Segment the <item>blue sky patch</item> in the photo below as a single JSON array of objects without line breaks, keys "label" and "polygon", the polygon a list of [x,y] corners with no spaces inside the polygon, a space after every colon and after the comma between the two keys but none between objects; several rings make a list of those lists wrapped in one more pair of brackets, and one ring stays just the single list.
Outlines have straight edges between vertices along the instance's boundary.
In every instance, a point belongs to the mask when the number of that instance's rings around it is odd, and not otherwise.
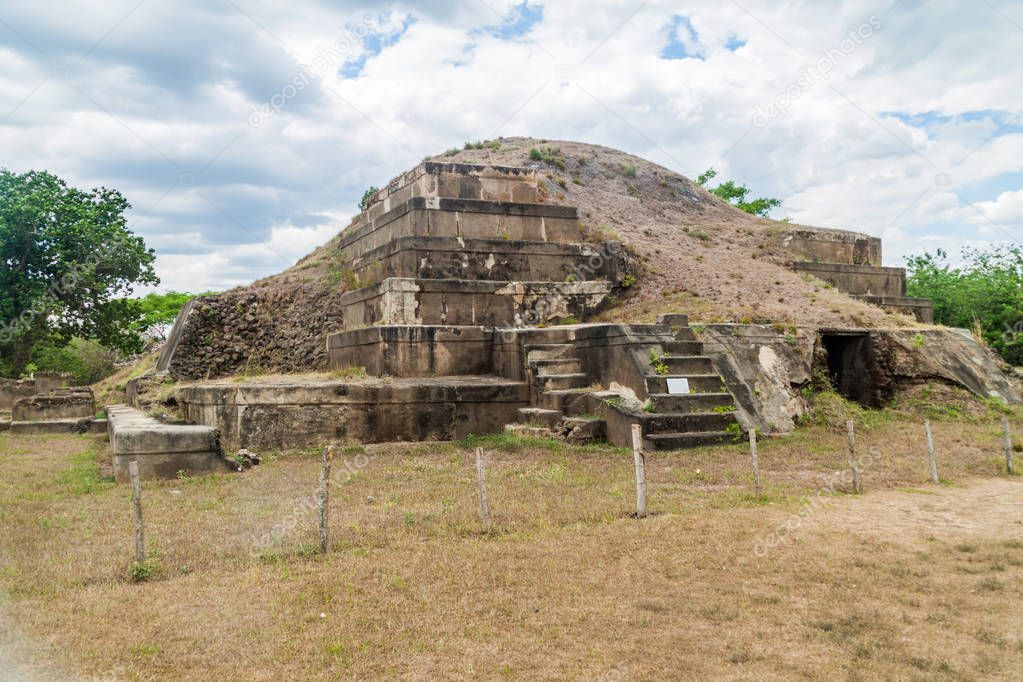
[{"label": "blue sky patch", "polygon": [[740,39],[733,35],[730,35],[726,41],[724,47],[730,51],[734,52],[747,44],[747,41]]},{"label": "blue sky patch", "polygon": [[357,58],[346,60],[340,69],[340,73],[343,78],[352,79],[360,75],[369,59],[378,55],[386,48],[392,46],[398,42],[415,22],[415,18],[409,14],[403,21],[399,28],[389,33],[374,32],[366,34],[362,41],[363,50]]},{"label": "blue sky patch", "polygon": [[660,53],[662,59],[677,60],[692,58],[703,60],[705,55],[699,47],[699,37],[689,18],[681,15],[674,15],[664,30],[667,35],[667,43]]},{"label": "blue sky patch", "polygon": [[512,7],[508,14],[500,24],[484,26],[482,30],[501,40],[514,40],[529,33],[532,28],[543,19],[544,9],[543,4],[530,5],[527,0],[523,0],[520,4]]}]

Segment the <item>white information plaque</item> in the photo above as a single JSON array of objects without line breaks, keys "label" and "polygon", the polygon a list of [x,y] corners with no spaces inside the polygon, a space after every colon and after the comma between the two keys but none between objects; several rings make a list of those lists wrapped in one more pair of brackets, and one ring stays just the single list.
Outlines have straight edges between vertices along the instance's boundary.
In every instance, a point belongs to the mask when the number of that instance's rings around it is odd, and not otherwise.
[{"label": "white information plaque", "polygon": [[667,378],[667,390],[669,394],[676,395],[691,394],[688,378]]}]

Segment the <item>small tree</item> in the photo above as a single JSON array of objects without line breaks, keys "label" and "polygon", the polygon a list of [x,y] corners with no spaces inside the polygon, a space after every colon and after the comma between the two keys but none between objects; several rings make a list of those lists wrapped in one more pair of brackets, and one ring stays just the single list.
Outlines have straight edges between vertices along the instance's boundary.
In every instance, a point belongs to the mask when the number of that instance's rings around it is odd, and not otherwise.
[{"label": "small tree", "polygon": [[[762,217],[768,217],[770,210],[781,205],[781,200],[773,198],[759,198],[746,200],[751,191],[746,185],[737,185],[733,180],[729,180],[712,189],[708,187],[708,191],[740,209],[748,213]],[[710,168],[698,177],[697,182],[700,186],[706,186],[709,181],[717,176],[716,169]]]},{"label": "small tree", "polygon": [[380,190],[376,186],[372,186],[364,192],[359,203],[359,207],[361,211],[365,211],[369,204],[371,200]]}]

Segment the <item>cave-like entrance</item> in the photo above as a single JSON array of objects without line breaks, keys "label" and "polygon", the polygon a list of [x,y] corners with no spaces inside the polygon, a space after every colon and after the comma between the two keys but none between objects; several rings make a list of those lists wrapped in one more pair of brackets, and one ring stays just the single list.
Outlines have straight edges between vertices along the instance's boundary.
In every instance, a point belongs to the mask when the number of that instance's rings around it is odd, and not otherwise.
[{"label": "cave-like entrance", "polygon": [[827,363],[827,373],[833,387],[841,395],[866,407],[881,407],[883,402],[875,382],[874,361],[870,336],[866,331],[839,331],[821,331],[821,340]]}]

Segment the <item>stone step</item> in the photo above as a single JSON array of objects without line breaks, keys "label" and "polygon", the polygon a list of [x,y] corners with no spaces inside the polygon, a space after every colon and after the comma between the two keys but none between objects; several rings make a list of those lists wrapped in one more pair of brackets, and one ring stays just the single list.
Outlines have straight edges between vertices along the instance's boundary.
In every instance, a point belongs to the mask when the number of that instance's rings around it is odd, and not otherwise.
[{"label": "stone step", "polygon": [[536,361],[545,360],[569,358],[575,356],[575,349],[572,344],[564,343],[553,343],[549,344],[530,344],[525,346],[527,362],[531,363]]},{"label": "stone step", "polygon": [[689,327],[689,320],[688,315],[680,313],[666,313],[658,316],[657,320],[657,324],[673,327]]},{"label": "stone step", "polygon": [[706,432],[726,431],[728,427],[736,421],[734,413],[696,412],[698,413],[668,413],[664,414],[652,413],[644,416],[642,420],[644,434]]},{"label": "stone step", "polygon": [[581,372],[581,364],[578,358],[567,357],[563,358],[536,360],[529,363],[534,369],[534,373],[538,376],[543,376],[567,374],[575,374]]},{"label": "stone step", "polygon": [[574,388],[570,389],[565,389],[549,390],[540,394],[538,402],[540,407],[552,410],[557,410],[561,412],[568,412],[573,411],[573,407],[577,401],[581,400],[590,393],[589,388]]},{"label": "stone step", "polygon": [[583,373],[567,373],[565,374],[551,374],[536,376],[535,380],[543,393],[547,391],[580,388],[587,386],[587,375]]},{"label": "stone step", "polygon": [[678,450],[733,442],[736,434],[722,431],[715,432],[664,433],[649,435],[644,438],[654,450]]},{"label": "stone step", "polygon": [[563,418],[563,413],[558,410],[530,407],[528,408],[520,408],[518,411],[518,422],[525,425],[545,427],[550,429],[557,425]]},{"label": "stone step", "polygon": [[695,393],[686,395],[652,394],[647,397],[653,402],[654,413],[681,413],[708,412],[720,407],[733,406],[733,397],[728,393]]},{"label": "stone step", "polygon": [[673,331],[674,339],[680,341],[697,341],[696,336],[693,330],[687,326]]},{"label": "stone step", "polygon": [[507,433],[528,437],[536,438],[549,439],[554,438],[555,433],[549,428],[518,423],[506,424],[503,430]]},{"label": "stone step", "polygon": [[680,376],[671,374],[663,375],[650,374],[645,377],[648,394],[668,394],[667,378],[684,378],[688,379],[691,394],[714,393],[719,393],[727,391],[720,376],[716,374],[696,374]]},{"label": "stone step", "polygon": [[712,359],[708,356],[692,355],[681,355],[667,354],[660,357],[660,362],[667,366],[670,375],[680,375],[684,376],[693,375],[710,374],[714,373],[714,367]]},{"label": "stone step", "polygon": [[703,355],[703,343],[698,341],[676,341],[665,342],[661,344],[663,351],[668,354],[675,355],[698,356]]}]

